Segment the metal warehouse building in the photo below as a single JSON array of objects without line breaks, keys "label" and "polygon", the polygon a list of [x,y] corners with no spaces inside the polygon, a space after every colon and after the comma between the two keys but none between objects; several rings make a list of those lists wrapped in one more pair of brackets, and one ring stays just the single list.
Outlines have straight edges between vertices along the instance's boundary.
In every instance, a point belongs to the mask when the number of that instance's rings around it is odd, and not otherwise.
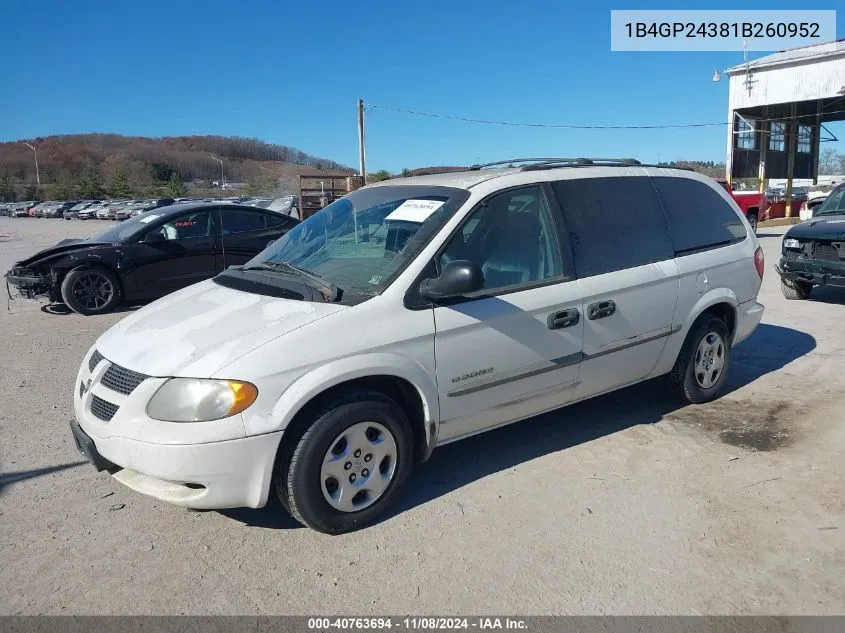
[{"label": "metal warehouse building", "polygon": [[818,183],[818,165],[821,141],[838,140],[825,128],[824,123],[845,120],[845,39],[834,42],[779,52],[725,70],[729,78],[729,117],[727,165],[728,181],[743,178],[758,178],[761,192],[767,179],[784,178],[788,180],[786,216],[790,216],[791,189],[792,179],[810,179]]}]

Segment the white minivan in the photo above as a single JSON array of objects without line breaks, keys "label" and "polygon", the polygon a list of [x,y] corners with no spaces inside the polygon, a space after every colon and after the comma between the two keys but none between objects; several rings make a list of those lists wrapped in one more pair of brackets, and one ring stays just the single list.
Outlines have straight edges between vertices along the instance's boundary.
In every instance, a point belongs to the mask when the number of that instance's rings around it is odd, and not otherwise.
[{"label": "white minivan", "polygon": [[165,297],[133,313],[105,332],[85,356],[75,384],[72,432],[79,448],[95,466],[134,490],[174,504],[201,509],[264,506],[272,493],[299,522],[325,533],[342,533],[371,523],[396,500],[415,463],[428,459],[434,447],[660,375],[686,402],[701,403],[717,397],[723,389],[733,346],[747,338],[762,319],[763,307],[756,300],[763,276],[763,250],[731,197],[712,180],[689,171],[644,165],[632,160],[526,159],[450,173],[390,180],[355,190],[304,221],[247,263]]}]

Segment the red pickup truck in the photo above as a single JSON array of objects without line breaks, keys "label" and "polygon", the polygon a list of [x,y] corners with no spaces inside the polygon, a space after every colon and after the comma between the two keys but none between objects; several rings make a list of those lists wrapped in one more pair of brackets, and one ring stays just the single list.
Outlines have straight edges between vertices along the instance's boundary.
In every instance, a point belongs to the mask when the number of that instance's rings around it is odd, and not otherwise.
[{"label": "red pickup truck", "polygon": [[714,178],[731,196],[736,202],[746,217],[752,229],[756,232],[758,220],[761,214],[761,210],[765,208],[765,194],[751,191],[747,192],[737,192],[733,191],[728,183],[725,179]]}]

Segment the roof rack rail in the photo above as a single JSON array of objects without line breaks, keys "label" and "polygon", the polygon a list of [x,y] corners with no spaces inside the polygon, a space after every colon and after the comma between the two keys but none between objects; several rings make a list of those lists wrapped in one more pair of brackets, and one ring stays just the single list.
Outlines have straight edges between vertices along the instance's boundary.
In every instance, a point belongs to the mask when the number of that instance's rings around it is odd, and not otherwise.
[{"label": "roof rack rail", "polygon": [[647,167],[653,167],[665,169],[675,169],[695,172],[696,171],[693,167],[687,166],[676,165],[656,164],[644,164],[640,166]]},{"label": "roof rack rail", "polygon": [[578,158],[574,159],[555,159],[526,165],[520,169],[523,171],[530,171],[550,169],[565,167],[596,166],[641,166],[640,161],[632,158]]},{"label": "roof rack rail", "polygon": [[553,157],[549,158],[518,158],[471,165],[468,169],[473,171],[488,167],[507,165],[518,163],[541,163],[555,161],[562,162],[579,160],[580,159],[568,158]]}]

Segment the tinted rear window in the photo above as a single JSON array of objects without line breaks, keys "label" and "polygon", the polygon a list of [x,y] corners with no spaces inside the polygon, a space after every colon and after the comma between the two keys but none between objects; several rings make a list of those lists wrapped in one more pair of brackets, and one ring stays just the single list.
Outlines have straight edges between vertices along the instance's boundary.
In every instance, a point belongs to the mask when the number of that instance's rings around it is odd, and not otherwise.
[{"label": "tinted rear window", "polygon": [[686,178],[664,177],[653,177],[653,182],[666,210],[669,221],[673,248],[676,254],[682,254],[719,246],[743,240],[747,235],[745,225],[729,203],[722,198],[718,192],[703,182]]},{"label": "tinted rear window", "polygon": [[556,181],[552,186],[564,213],[573,248],[577,275],[582,278],[671,259],[674,255],[665,214],[648,176],[616,177]]}]

